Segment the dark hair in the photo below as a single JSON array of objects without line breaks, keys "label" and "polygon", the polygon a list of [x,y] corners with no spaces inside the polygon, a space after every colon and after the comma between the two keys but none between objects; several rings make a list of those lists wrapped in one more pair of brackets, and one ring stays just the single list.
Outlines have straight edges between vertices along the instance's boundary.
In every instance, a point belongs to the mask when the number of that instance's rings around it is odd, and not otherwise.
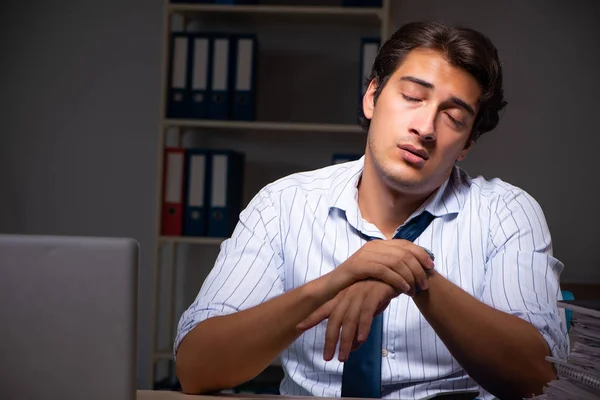
[{"label": "dark hair", "polygon": [[[496,48],[488,38],[479,32],[469,28],[448,26],[436,21],[410,23],[402,26],[381,46],[373,63],[372,70],[366,81],[368,83],[374,80],[378,87],[375,94],[375,102],[390,77],[396,70],[410,51],[419,48],[425,48],[439,51],[452,65],[462,68],[475,77],[482,89],[479,110],[473,126],[470,139],[475,141],[483,134],[495,128],[499,120],[499,112],[508,104],[504,99],[502,84],[502,69]],[[362,115],[361,124],[367,131],[371,121]]]}]

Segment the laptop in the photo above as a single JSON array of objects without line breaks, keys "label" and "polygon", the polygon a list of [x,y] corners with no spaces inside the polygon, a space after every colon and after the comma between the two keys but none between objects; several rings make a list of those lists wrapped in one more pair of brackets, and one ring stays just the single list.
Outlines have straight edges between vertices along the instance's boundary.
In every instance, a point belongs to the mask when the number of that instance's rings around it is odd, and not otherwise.
[{"label": "laptop", "polygon": [[138,243],[132,239],[83,237],[21,235],[0,235],[0,362],[3,368],[0,377],[0,399],[91,399],[131,400],[136,398],[136,343],[138,276]]}]

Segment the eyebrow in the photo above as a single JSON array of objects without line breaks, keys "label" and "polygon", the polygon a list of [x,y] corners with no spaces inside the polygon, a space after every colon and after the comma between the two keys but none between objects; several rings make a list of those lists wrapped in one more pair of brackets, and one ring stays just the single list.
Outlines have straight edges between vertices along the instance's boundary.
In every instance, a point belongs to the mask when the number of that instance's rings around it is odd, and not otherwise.
[{"label": "eyebrow", "polygon": [[475,116],[475,111],[472,106],[469,105],[469,104],[462,100],[454,96],[449,100],[453,103],[461,107],[467,111],[471,116]]},{"label": "eyebrow", "polygon": [[434,85],[431,83],[415,77],[411,76],[402,76],[399,80],[409,81],[420,85],[428,89],[433,89]]},{"label": "eyebrow", "polygon": [[[434,89],[434,85],[431,83],[415,77],[411,76],[402,76],[399,80],[405,81],[409,81],[424,87],[428,89]],[[449,100],[453,103],[464,109],[473,116],[475,116],[475,111],[473,107],[463,100],[454,96]]]}]

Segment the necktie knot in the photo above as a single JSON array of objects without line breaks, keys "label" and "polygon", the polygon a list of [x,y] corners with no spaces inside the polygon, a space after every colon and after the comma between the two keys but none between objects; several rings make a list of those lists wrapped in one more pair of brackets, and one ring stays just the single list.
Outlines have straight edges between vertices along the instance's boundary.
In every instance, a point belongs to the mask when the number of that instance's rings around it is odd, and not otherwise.
[{"label": "necktie knot", "polygon": [[428,211],[425,211],[420,214],[412,219],[405,225],[398,229],[397,233],[394,236],[395,239],[403,239],[408,240],[412,242],[417,239],[420,235],[429,225],[435,217]]}]

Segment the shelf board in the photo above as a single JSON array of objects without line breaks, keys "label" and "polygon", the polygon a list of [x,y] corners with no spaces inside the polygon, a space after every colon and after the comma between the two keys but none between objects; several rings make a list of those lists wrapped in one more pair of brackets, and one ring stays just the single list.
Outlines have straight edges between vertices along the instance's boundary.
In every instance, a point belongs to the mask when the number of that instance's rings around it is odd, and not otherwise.
[{"label": "shelf board", "polygon": [[182,243],[193,244],[216,245],[220,245],[226,238],[208,237],[204,237],[182,236],[160,236],[159,240],[163,243]]},{"label": "shelf board", "polygon": [[247,130],[262,130],[285,131],[318,132],[347,133],[363,133],[362,128],[357,124],[335,124],[280,122],[256,121],[211,120],[177,119],[164,119],[164,127],[190,127],[220,129]]},{"label": "shelf board", "polygon": [[338,7],[316,6],[288,6],[266,5],[229,5],[207,4],[170,4],[168,8],[170,12],[208,12],[219,13],[242,14],[252,13],[253,14],[277,14],[300,15],[334,16],[345,17],[356,17],[375,18],[381,20],[383,12],[381,8],[375,7]]}]

